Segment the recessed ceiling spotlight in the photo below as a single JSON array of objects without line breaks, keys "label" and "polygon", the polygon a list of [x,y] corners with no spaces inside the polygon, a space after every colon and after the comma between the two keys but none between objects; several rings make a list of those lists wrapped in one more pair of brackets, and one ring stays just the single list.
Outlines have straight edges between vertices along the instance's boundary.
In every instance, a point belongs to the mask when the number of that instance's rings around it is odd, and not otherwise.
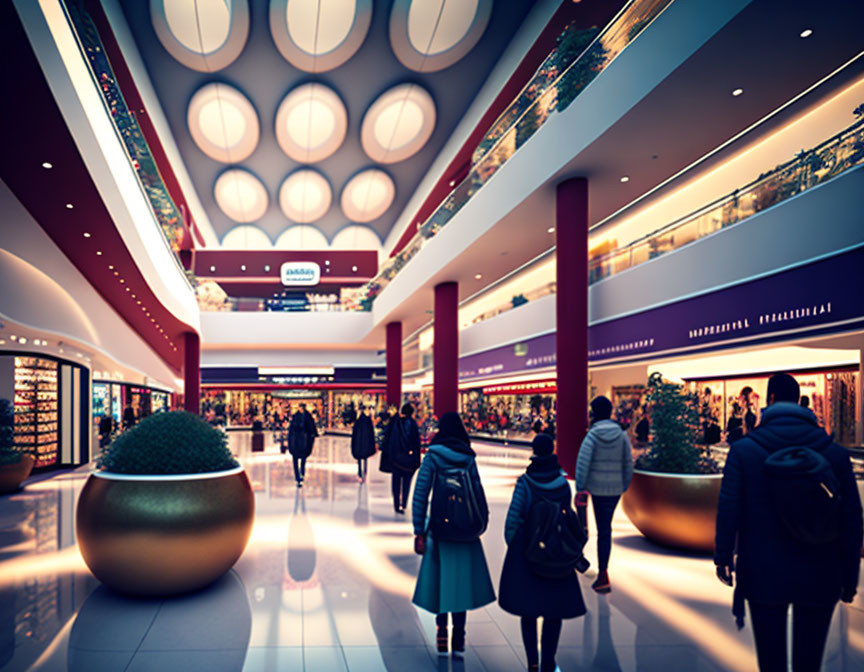
[{"label": "recessed ceiling spotlight", "polygon": [[743,93],[743,89],[742,88],[738,88],[732,91],[732,95],[735,97],[739,96]]},{"label": "recessed ceiling spotlight", "polygon": [[241,265],[241,267],[240,267],[242,272],[245,272],[246,270],[246,265]]},{"label": "recessed ceiling spotlight", "polygon": [[121,284],[125,284],[125,280],[121,278],[119,281]]},{"label": "recessed ceiling spotlight", "polygon": [[67,203],[65,206],[66,208],[71,210],[72,208],[73,210],[74,206],[72,203]]},{"label": "recessed ceiling spotlight", "polygon": [[802,38],[806,38],[810,37],[813,33],[813,30],[809,28],[802,31],[799,36]]},{"label": "recessed ceiling spotlight", "polygon": [[27,338],[23,337],[19,337],[19,339],[18,339],[20,344],[26,344],[27,342]]},{"label": "recessed ceiling spotlight", "polygon": [[620,177],[620,182],[622,183],[626,183],[630,180],[629,176],[625,176],[627,175]]},{"label": "recessed ceiling spotlight", "polygon": [[129,292],[131,291],[129,287],[127,286],[125,289],[125,291]]},{"label": "recessed ceiling spotlight", "polygon": [[451,180],[449,183],[450,188],[455,186],[455,180]]},{"label": "recessed ceiling spotlight", "polygon": [[13,342],[17,341],[18,338],[17,335],[11,335],[10,338]]},{"label": "recessed ceiling spotlight", "polygon": [[550,227],[547,229],[547,233],[554,233],[555,229],[554,227]]},{"label": "recessed ceiling spotlight", "polygon": [[264,271],[269,273],[271,268],[270,265],[265,265],[264,267]]},{"label": "recessed ceiling spotlight", "polygon": [[141,300],[137,300],[136,303],[138,305],[142,304],[141,303]]},{"label": "recessed ceiling spotlight", "polygon": [[97,251],[96,254],[97,256],[101,256],[102,254],[102,252],[101,251]]},{"label": "recessed ceiling spotlight", "polygon": [[216,267],[211,265],[210,268],[210,272],[212,273],[216,271]]},{"label": "recessed ceiling spotlight", "polygon": [[115,269],[114,268],[114,266],[112,265],[108,265],[108,269],[111,270]]},{"label": "recessed ceiling spotlight", "polygon": [[325,260],[325,265],[330,265],[330,260]]},{"label": "recessed ceiling spotlight", "polygon": [[49,162],[44,162],[41,164],[43,168],[48,169],[52,169],[54,165]]},{"label": "recessed ceiling spotlight", "polygon": [[483,278],[482,274],[478,273],[473,277],[477,280],[479,280]]},{"label": "recessed ceiling spotlight", "polygon": [[84,232],[83,235],[86,238],[90,238],[91,236],[92,235],[88,232]]},{"label": "recessed ceiling spotlight", "polygon": [[353,266],[352,267],[352,272],[356,272],[355,273],[358,271],[358,267],[355,265]]}]

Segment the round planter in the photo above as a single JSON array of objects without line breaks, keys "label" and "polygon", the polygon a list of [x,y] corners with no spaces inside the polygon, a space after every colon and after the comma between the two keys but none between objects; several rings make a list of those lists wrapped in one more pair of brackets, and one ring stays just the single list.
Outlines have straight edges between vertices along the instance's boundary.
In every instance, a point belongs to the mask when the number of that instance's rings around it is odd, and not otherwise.
[{"label": "round planter", "polygon": [[30,474],[35,462],[35,458],[29,454],[22,454],[20,461],[12,464],[0,465],[0,494],[8,494],[14,492],[19,488],[21,484]]},{"label": "round planter", "polygon": [[622,506],[629,519],[646,538],[663,545],[695,551],[709,553],[713,552],[718,501],[722,474],[700,475],[669,474],[635,470],[630,486],[622,498]]},{"label": "round planter", "polygon": [[76,511],[76,535],[83,558],[93,574],[106,585],[119,592],[137,595],[166,595],[191,591],[210,584],[229,570],[242,554],[250,537],[254,515],[254,496],[245,471],[239,467],[230,470],[210,473],[177,475],[134,475],[92,472],[81,493]]}]

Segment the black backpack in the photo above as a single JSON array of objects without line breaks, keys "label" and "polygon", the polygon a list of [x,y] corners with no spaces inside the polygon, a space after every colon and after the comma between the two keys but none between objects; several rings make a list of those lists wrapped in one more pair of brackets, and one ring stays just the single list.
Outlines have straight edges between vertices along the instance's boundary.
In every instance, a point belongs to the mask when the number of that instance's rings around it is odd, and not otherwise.
[{"label": "black backpack", "polygon": [[529,484],[532,500],[524,525],[525,535],[525,555],[529,568],[535,575],[546,578],[564,578],[576,569],[583,572],[587,569],[588,564],[583,555],[583,549],[587,541],[587,534],[578,517],[569,502],[569,491],[566,502],[552,499]]},{"label": "black backpack", "polygon": [[834,542],[841,536],[841,498],[839,481],[830,463],[821,453],[808,447],[793,446],[770,453],[764,465],[768,492],[776,513],[791,536],[802,544],[819,545]]},{"label": "black backpack", "polygon": [[478,539],[485,532],[488,522],[489,512],[482,486],[475,482],[468,468],[438,468],[436,472],[431,505],[429,528],[434,538],[439,541],[452,542],[470,542]]}]

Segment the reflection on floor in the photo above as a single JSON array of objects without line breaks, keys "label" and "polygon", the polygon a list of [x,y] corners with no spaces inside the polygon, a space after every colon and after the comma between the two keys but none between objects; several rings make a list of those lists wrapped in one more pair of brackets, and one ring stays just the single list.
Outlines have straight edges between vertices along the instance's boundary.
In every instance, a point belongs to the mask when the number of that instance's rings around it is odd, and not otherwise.
[{"label": "reflection on floor", "polygon": [[[201,593],[170,600],[130,600],[111,593],[89,575],[74,543],[74,506],[87,470],[63,474],[30,485],[21,493],[0,498],[0,670],[162,671],[276,670],[393,671],[436,670],[505,672],[525,669],[518,620],[494,606],[468,614],[468,652],[463,663],[435,656],[433,617],[409,603],[419,562],[412,552],[411,528],[406,519],[393,513],[388,481],[371,460],[369,484],[359,485],[346,437],[320,438],[302,490],[295,488],[290,464],[271,444],[264,454],[251,455],[249,434],[231,433],[232,446],[244,462],[256,492],[256,524],[250,545],[233,572]],[[731,593],[714,578],[710,559],[673,554],[646,543],[621,513],[615,521],[612,562],[613,594],[599,598],[590,590],[591,572],[581,581],[590,613],[584,618],[565,622],[558,663],[562,671],[747,671],[756,669],[750,630],[736,631],[730,611]],[[503,522],[513,484],[529,457],[525,450],[490,445],[477,447],[493,518],[483,542],[493,577],[499,576],[504,555]],[[837,609],[832,627],[824,669],[832,672],[864,670],[864,602]]]}]

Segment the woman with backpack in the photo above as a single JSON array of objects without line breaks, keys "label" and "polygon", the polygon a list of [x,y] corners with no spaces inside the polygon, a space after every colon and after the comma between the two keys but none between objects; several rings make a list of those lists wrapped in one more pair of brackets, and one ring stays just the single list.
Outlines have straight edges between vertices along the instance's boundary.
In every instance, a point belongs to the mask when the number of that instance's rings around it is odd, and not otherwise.
[{"label": "woman with backpack", "polygon": [[[488,508],[468,435],[457,413],[449,412],[441,416],[438,432],[433,438],[419,471],[412,502],[415,539],[415,552],[423,556],[413,599],[414,604],[435,614],[437,627],[437,648],[440,656],[448,653],[448,614],[452,615],[453,630],[449,648],[456,658],[464,656],[467,612],[494,602],[495,596],[480,538],[488,522]],[[433,500],[429,508],[430,493]]]},{"label": "woman with backpack", "polygon": [[368,471],[367,464],[367,459],[376,453],[374,430],[371,418],[366,413],[364,406],[360,405],[360,415],[355,420],[353,424],[351,440],[351,448],[352,456],[358,463],[358,478],[360,482],[364,482]]},{"label": "woman with backpack", "polygon": [[[549,435],[539,434],[532,441],[533,455],[525,473],[517,481],[505,523],[505,539],[508,546],[500,581],[499,604],[502,609],[521,618],[521,628],[529,672],[554,672],[556,665],[555,659],[563,620],[583,616],[586,611],[576,570],[588,568],[580,553],[585,541],[584,531],[570,505],[572,494],[554,450],[554,441]],[[543,618],[541,642],[542,660],[538,654],[537,620]],[[552,550],[545,558],[536,554],[531,548]],[[560,531],[569,522],[572,535],[566,538]],[[560,528],[558,523],[562,517],[568,519]]]}]

